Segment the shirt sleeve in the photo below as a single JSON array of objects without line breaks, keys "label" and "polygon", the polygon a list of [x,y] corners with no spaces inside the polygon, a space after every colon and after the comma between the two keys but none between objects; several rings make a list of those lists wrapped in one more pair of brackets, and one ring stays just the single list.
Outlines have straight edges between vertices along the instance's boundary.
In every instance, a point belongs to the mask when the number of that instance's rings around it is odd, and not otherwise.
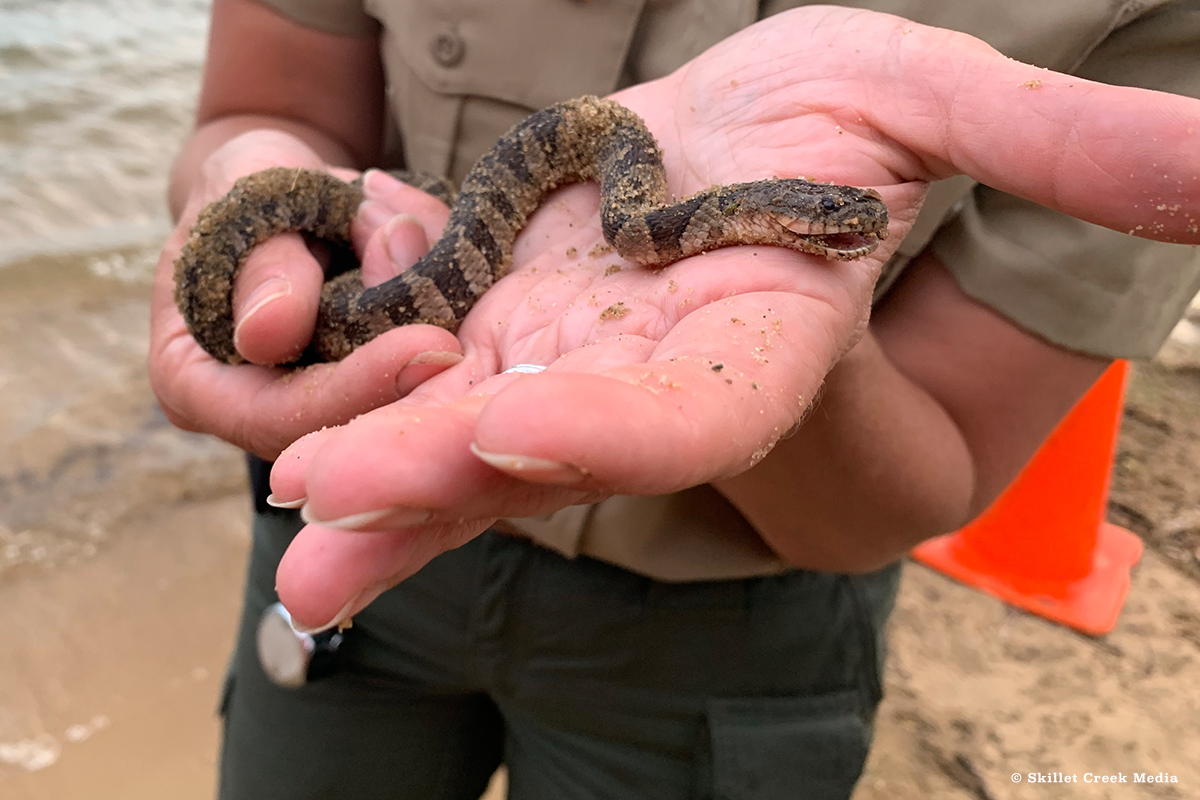
[{"label": "shirt sleeve", "polygon": [[[939,230],[930,244],[965,293],[1049,341],[1069,349],[1107,357],[1148,358],[1157,351],[1200,288],[1200,247],[1152,242],[1092,225],[984,186],[977,186],[964,200],[957,215]],[[1084,61],[1075,74],[1093,80],[1200,97],[1200,0],[1183,0],[1164,5],[1114,31]]]},{"label": "shirt sleeve", "polygon": [[367,13],[361,0],[254,0],[302,26],[338,35],[354,36],[367,34],[377,30],[378,25],[375,19]]}]

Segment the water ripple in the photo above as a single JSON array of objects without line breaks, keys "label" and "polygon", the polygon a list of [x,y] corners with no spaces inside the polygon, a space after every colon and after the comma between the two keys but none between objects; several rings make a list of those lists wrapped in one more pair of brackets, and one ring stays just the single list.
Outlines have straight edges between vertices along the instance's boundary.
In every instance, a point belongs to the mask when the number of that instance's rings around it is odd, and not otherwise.
[{"label": "water ripple", "polygon": [[204,47],[209,3],[204,0],[72,0],[54,3],[0,0],[0,117],[0,252],[12,241],[55,236],[61,232],[165,222],[164,199],[167,169],[191,123]]}]

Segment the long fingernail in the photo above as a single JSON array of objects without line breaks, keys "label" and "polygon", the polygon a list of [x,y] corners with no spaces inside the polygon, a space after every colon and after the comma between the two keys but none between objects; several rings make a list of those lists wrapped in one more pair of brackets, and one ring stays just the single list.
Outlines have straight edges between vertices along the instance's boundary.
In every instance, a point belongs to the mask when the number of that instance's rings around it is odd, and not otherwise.
[{"label": "long fingernail", "polygon": [[247,309],[242,315],[234,331],[234,340],[236,345],[240,331],[245,324],[266,305],[290,294],[292,288],[289,280],[283,277],[273,277],[266,280],[249,295],[244,304]]},{"label": "long fingernail", "polygon": [[377,583],[367,587],[354,596],[331,620],[322,625],[312,627],[304,626],[293,619],[292,625],[297,632],[312,635],[318,634],[336,627],[341,628],[348,627],[352,617],[364,609],[389,587],[383,583]]},{"label": "long fingernail", "polygon": [[288,501],[277,500],[272,492],[265,499],[267,504],[275,508],[284,509],[294,509],[303,507],[307,501],[307,497],[301,497],[297,499]]},{"label": "long fingernail", "polygon": [[397,507],[357,513],[330,520],[319,519],[311,512],[309,504],[301,508],[300,518],[307,523],[345,531],[375,531],[398,530],[412,527],[422,524],[430,519],[433,514],[426,510]]},{"label": "long fingernail", "polygon": [[474,455],[485,463],[513,477],[541,482],[567,486],[576,484],[588,477],[589,473],[581,467],[541,458],[521,455],[492,453],[481,449],[474,443],[470,443],[469,448]]}]

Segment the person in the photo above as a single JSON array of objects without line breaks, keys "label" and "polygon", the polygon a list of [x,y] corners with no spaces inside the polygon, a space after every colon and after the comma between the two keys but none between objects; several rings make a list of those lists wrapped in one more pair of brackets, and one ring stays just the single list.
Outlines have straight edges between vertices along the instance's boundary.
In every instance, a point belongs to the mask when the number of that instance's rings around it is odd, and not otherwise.
[{"label": "person", "polygon": [[[197,124],[173,169],[169,202],[180,223],[161,256],[153,303],[150,375],[165,412],[177,425],[218,435],[256,455],[256,518],[242,629],[225,690],[221,797],[477,797],[501,760],[509,766],[510,797],[847,797],[862,769],[881,692],[884,626],[897,585],[899,557],[916,541],[956,528],[987,506],[1112,359],[1152,354],[1199,287],[1200,143],[1200,4],[1187,0],[1140,3],[864,3],[904,14],[796,3],[659,0],[643,3],[216,0]],[[276,236],[249,257],[235,289],[236,346],[250,364],[218,365],[192,342],[172,302],[171,264],[197,211],[242,175],[270,165],[325,167],[348,179],[367,166],[400,164],[458,178],[498,135],[531,110],[574,95],[614,93],[659,137],[673,194],[778,174],[877,188],[889,206],[892,236],[869,259],[841,264],[764,246],[714,251],[655,272],[635,269],[599,249],[595,186],[565,188],[537,213],[518,241],[513,268],[474,308],[456,337],[426,325],[391,330],[338,364],[283,370],[311,333],[321,270],[299,235]],[[414,262],[447,219],[444,205],[371,169],[353,234],[367,282],[378,283]],[[350,621],[338,673],[290,692],[266,680],[252,646],[259,614],[279,596],[300,624],[318,630]],[[509,370],[520,363],[547,367],[534,376]]]}]

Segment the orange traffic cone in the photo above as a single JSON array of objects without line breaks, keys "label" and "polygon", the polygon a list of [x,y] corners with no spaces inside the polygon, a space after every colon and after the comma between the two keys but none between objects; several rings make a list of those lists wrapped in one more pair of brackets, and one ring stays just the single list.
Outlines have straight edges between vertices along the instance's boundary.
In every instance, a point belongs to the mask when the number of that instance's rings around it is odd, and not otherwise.
[{"label": "orange traffic cone", "polygon": [[1112,462],[1122,409],[1127,363],[1116,361],[1063,420],[1014,481],[980,517],[958,532],[921,543],[912,553],[916,560],[1021,608],[1089,634],[1104,634],[1114,626],[1130,586],[1130,570],[1142,554],[1142,541],[1133,533],[1104,521]]}]

